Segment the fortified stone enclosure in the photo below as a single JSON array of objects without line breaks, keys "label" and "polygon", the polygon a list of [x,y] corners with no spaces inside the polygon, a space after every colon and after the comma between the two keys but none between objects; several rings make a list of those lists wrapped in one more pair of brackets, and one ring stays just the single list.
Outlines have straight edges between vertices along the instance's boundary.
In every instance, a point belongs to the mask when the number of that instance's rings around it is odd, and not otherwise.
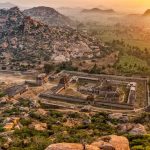
[{"label": "fortified stone enclosure", "polygon": [[40,94],[40,97],[47,99],[52,99],[58,102],[77,103],[75,104],[90,105],[96,107],[111,109],[121,109],[132,110],[146,108],[149,104],[149,79],[147,78],[124,77],[123,76],[103,75],[93,74],[89,74],[78,72],[67,71],[63,71],[54,77],[51,77],[50,81],[54,86],[50,89]]}]

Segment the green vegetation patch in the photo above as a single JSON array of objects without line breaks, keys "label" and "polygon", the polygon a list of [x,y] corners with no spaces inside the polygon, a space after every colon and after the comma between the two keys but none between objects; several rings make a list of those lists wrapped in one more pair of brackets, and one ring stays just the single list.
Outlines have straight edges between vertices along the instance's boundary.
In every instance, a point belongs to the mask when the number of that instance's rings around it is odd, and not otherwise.
[{"label": "green vegetation patch", "polygon": [[150,150],[150,134],[146,135],[142,135],[136,136],[129,135],[127,136],[130,142],[130,144],[131,150]]},{"label": "green vegetation patch", "polygon": [[52,143],[51,138],[50,140],[49,135],[47,131],[37,131],[33,129],[30,129],[26,127],[22,128],[24,129],[19,130],[15,130],[13,137],[15,138],[13,143],[10,149],[11,150],[34,150],[32,149],[39,150],[43,150]]},{"label": "green vegetation patch", "polygon": [[117,69],[118,69],[125,73],[136,73],[149,72],[150,70],[150,68],[145,60],[140,59],[134,56],[131,56],[126,54],[122,56],[120,56],[118,63],[116,65]]},{"label": "green vegetation patch", "polygon": [[5,93],[0,91],[0,98],[4,97],[5,95]]}]

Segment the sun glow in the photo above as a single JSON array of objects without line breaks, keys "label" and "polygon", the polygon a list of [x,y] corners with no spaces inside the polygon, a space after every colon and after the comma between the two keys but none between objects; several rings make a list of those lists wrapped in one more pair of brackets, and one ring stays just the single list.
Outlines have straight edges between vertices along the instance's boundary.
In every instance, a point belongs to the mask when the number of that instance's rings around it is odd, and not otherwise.
[{"label": "sun glow", "polygon": [[150,1],[148,0],[91,0],[93,1],[89,0],[25,0],[27,1],[21,0],[0,0],[2,2],[7,2],[14,3],[18,5],[22,5],[30,7],[35,6],[42,5],[54,7],[60,7],[64,6],[71,7],[98,7],[102,6],[108,8],[114,8],[114,9],[126,11],[127,10],[133,10],[134,12],[137,11],[137,13],[140,9],[142,11],[150,7]]}]

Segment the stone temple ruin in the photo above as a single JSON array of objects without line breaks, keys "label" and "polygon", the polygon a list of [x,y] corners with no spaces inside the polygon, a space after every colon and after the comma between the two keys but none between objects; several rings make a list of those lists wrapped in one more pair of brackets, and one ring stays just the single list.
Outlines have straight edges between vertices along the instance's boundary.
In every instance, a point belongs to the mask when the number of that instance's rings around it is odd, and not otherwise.
[{"label": "stone temple ruin", "polygon": [[44,84],[48,82],[49,78],[49,76],[47,74],[43,73],[42,74],[38,74],[35,79],[36,80],[29,80],[25,81],[26,84],[32,86],[42,86]]},{"label": "stone temple ruin", "polygon": [[16,97],[14,96],[20,95],[27,91],[28,91],[28,86],[25,84],[21,84],[19,85],[15,85],[6,89],[5,92],[6,96],[7,94],[9,98]]},{"label": "stone temple ruin", "polygon": [[[57,82],[55,82],[55,86],[45,92],[41,93],[40,96],[41,97],[45,99],[53,100],[58,102],[61,101],[69,103],[75,103],[85,105],[89,104],[95,107],[98,107],[113,108],[133,110],[133,109],[138,108],[144,107],[149,104],[148,82],[148,78],[140,78],[124,77],[120,76],[104,75],[95,75],[77,72],[62,71],[57,78]],[[138,92],[140,92],[139,88],[143,88],[143,99],[139,98],[140,93]],[[143,100],[142,102],[140,101]]]},{"label": "stone temple ruin", "polygon": [[[85,94],[93,94],[98,96],[99,97],[103,98],[103,100],[107,101],[118,102],[122,102],[126,101],[125,98],[125,94],[127,94],[128,99],[127,103],[132,105],[136,98],[136,82],[129,82],[128,84],[124,82],[121,83],[117,82],[113,82],[109,80],[105,79],[100,80],[97,80],[96,84],[88,84],[94,80],[92,78],[90,79],[86,79],[90,81],[89,82],[89,83],[82,86],[79,86],[78,91]],[[120,90],[119,86],[122,85],[126,86],[127,89],[129,89],[129,93],[126,93]],[[80,82],[81,82],[87,78],[79,78]]]},{"label": "stone temple ruin", "polygon": [[58,107],[63,105],[63,107],[70,106],[68,107],[80,106],[84,107],[85,106],[89,106],[96,109],[105,108],[105,109],[126,110],[139,110],[144,109],[150,105],[149,96],[149,78],[130,77],[116,76],[111,75],[93,74],[82,73],[80,72],[63,71],[59,73],[43,74],[43,73],[38,75],[32,76],[32,79],[18,85],[14,85],[5,89],[4,93],[10,98],[18,97],[24,93],[33,89],[41,90],[37,95],[41,98],[41,103],[48,106],[47,104]]}]

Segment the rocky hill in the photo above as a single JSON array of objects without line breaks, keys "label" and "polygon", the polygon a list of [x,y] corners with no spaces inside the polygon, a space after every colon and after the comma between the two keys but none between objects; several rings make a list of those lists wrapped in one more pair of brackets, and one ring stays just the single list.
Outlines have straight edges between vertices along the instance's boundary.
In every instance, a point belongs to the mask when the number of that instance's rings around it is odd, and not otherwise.
[{"label": "rocky hill", "polygon": [[79,34],[76,30],[68,27],[49,27],[49,26],[25,16],[17,7],[15,7],[8,10],[1,10],[0,13],[0,55],[6,54],[9,55],[10,60],[9,63],[13,61],[19,61],[32,62],[47,61],[52,60],[58,62],[68,61],[77,58],[92,58],[101,55],[103,48],[99,41],[93,38],[83,34]]},{"label": "rocky hill", "polygon": [[97,8],[93,8],[91,9],[85,9],[81,12],[84,13],[107,13],[105,14],[109,13],[107,14],[114,13],[116,12],[112,9],[108,9],[104,10]]},{"label": "rocky hill", "polygon": [[67,17],[61,14],[54,9],[49,7],[39,6],[41,7],[36,7],[29,9],[28,9],[23,12],[26,16],[30,16],[34,19],[42,22],[49,25],[54,26],[71,26],[73,23],[73,21],[72,21]]},{"label": "rocky hill", "polygon": [[144,16],[150,16],[150,9],[149,9],[145,11]]}]

